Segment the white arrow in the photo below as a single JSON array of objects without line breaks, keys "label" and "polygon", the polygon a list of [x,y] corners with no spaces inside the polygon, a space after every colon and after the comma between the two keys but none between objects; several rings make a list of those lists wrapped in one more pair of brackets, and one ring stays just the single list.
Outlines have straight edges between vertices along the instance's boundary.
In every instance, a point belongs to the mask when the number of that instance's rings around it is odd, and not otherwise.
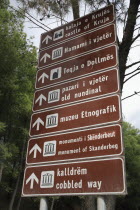
[{"label": "white arrow", "polygon": [[47,35],[42,42],[43,44],[46,40],[46,44],[48,44],[48,40],[51,39],[52,41],[52,37],[48,35]]},{"label": "white arrow", "polygon": [[39,117],[34,123],[32,127],[35,127],[37,124],[37,129],[35,130],[39,130],[39,127],[41,123],[44,127],[44,123]]},{"label": "white arrow", "polygon": [[38,79],[38,83],[42,78],[42,83],[44,83],[45,78],[49,79],[49,76],[45,73],[43,73]]},{"label": "white arrow", "polygon": [[30,189],[33,189],[34,182],[35,180],[38,185],[39,180],[33,172],[26,181],[26,185],[27,184],[31,181],[30,185]]},{"label": "white arrow", "polygon": [[45,100],[46,102],[46,97],[42,94],[36,99],[35,104],[39,101],[39,106],[41,106],[42,105],[42,101]]},{"label": "white arrow", "polygon": [[34,153],[33,154],[33,158],[36,158],[37,156],[37,151],[41,153],[41,148],[37,145],[39,144],[35,144],[29,152],[30,155],[33,151]]},{"label": "white arrow", "polygon": [[47,60],[47,58],[51,58],[51,56],[47,53],[45,53],[40,60],[40,63],[43,59],[45,64]]}]

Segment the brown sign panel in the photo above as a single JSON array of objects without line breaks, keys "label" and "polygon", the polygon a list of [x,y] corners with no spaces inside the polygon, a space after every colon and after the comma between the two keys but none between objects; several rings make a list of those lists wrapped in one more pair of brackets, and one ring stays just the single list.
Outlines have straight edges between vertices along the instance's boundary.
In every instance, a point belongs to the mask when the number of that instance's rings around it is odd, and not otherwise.
[{"label": "brown sign panel", "polygon": [[28,143],[28,147],[26,163],[29,164],[47,163],[67,161],[73,160],[77,160],[91,158],[104,157],[111,156],[122,155],[123,151],[122,138],[122,130],[120,125],[112,125],[108,126],[104,126],[96,128],[89,129],[83,130],[76,132],[73,131],[69,133],[40,138],[30,139]]},{"label": "brown sign panel", "polygon": [[120,104],[120,98],[117,94],[113,96],[109,96],[105,98],[97,99],[90,101],[83,102],[72,105],[67,105],[67,107],[59,107],[61,108],[42,112],[34,113],[31,118],[30,129],[30,136],[35,136],[51,134],[58,132],[67,131],[83,128],[91,126],[96,126],[102,124],[111,123],[120,121],[121,117]]},{"label": "brown sign panel", "polygon": [[105,69],[115,66],[118,64],[117,55],[117,47],[115,46],[111,46],[92,52],[91,52],[85,55],[81,55],[75,59],[68,61],[66,61],[60,64],[54,65],[56,66],[46,68],[38,71],[37,73],[36,82],[36,89],[52,85],[57,84],[63,81],[67,81],[74,78],[91,73],[92,73]]},{"label": "brown sign panel", "polygon": [[73,80],[66,83],[43,89],[36,91],[34,97],[33,111],[37,111],[59,106],[66,104],[73,103],[71,102],[83,101],[84,99],[95,98],[95,97],[104,95],[112,93],[117,93],[119,90],[119,84],[118,71],[119,70],[115,69],[114,70],[110,70],[100,73],[89,76],[86,76],[82,78]]},{"label": "brown sign panel", "polygon": [[124,160],[121,158],[116,158],[112,159],[105,159],[91,160],[83,162],[65,163],[57,165],[49,165],[31,166],[26,168],[24,178],[23,185],[22,196],[39,196],[44,195],[49,196],[58,195],[56,196],[63,195],[72,195],[103,194],[125,194],[126,192],[125,182],[124,167]]},{"label": "brown sign panel", "polygon": [[114,18],[114,6],[112,5],[109,6],[92,13],[78,19],[62,26],[61,26],[41,35],[40,48],[41,49],[45,48],[51,45],[55,45],[61,42],[65,42],[68,39],[72,39],[76,36],[82,35],[83,33],[87,33],[91,30],[93,30],[97,28],[110,23],[113,22]]},{"label": "brown sign panel", "polygon": [[107,45],[112,44],[116,41],[116,37],[115,26],[114,24],[102,28],[97,30],[98,31],[91,32],[82,36],[83,37],[79,37],[72,40],[68,40],[66,43],[58,45],[42,51],[40,51],[39,56],[38,67],[41,68],[50,65],[54,64],[63,60],[66,60],[70,58],[74,58],[74,56],[76,56],[80,54],[85,53],[91,50],[95,50],[96,49]]}]

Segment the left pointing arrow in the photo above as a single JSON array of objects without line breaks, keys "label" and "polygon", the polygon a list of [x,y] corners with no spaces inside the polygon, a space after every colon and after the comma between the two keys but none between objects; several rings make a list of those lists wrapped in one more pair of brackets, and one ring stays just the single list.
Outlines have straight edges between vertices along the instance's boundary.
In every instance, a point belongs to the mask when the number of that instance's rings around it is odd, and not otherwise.
[{"label": "left pointing arrow", "polygon": [[46,101],[46,97],[42,94],[36,99],[35,104],[39,101],[39,106],[43,105],[42,104],[43,99],[45,101]]},{"label": "left pointing arrow", "polygon": [[44,64],[45,62],[46,64],[47,58],[51,58],[51,56],[47,53],[46,53],[41,57],[40,62],[44,60]]},{"label": "left pointing arrow", "polygon": [[40,124],[44,126],[44,123],[39,117],[34,123],[32,127],[35,127],[37,125],[36,131],[37,130],[39,130]]},{"label": "left pointing arrow", "polygon": [[33,151],[33,158],[36,158],[37,156],[37,151],[41,153],[41,148],[37,145],[39,144],[35,144],[29,152],[30,155]]},{"label": "left pointing arrow", "polygon": [[26,183],[27,185],[30,181],[30,189],[33,189],[34,182],[35,180],[38,185],[39,181],[39,180],[33,172],[26,181]]}]

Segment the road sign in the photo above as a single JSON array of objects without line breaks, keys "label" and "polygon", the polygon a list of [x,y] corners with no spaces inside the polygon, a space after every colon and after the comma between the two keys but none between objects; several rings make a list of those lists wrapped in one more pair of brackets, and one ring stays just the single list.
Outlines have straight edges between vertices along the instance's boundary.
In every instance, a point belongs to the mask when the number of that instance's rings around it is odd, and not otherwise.
[{"label": "road sign", "polygon": [[109,5],[109,6],[94,12],[74,21],[70,22],[69,23],[59,27],[47,32],[42,34],[41,36],[40,45],[40,49],[46,48],[46,47],[50,46],[55,45],[61,42],[65,42],[66,40],[75,38],[77,36],[87,33],[91,30],[97,29],[97,28],[110,23],[114,21],[114,7],[113,5]]},{"label": "road sign", "polygon": [[122,129],[120,124],[115,124],[121,122],[121,111],[119,90],[118,67],[118,52],[116,41],[116,30],[114,18],[114,5],[109,6],[72,22],[50,31],[41,35],[41,39],[37,73],[36,80],[36,89],[34,97],[33,112],[30,124],[30,138],[27,151],[26,164],[30,166],[25,169],[22,196],[62,195],[114,194],[126,194],[124,167],[124,159],[118,156],[124,156],[122,137]]},{"label": "road sign", "polygon": [[49,86],[74,79],[81,76],[86,75],[110,68],[115,66],[118,65],[117,52],[117,47],[113,45],[102,49],[87,53],[86,55],[81,55],[75,59],[73,59],[69,61],[65,61],[52,67],[48,67],[37,72],[36,83],[36,89]]},{"label": "road sign", "polygon": [[87,52],[91,50],[95,50],[96,49],[107,45],[112,44],[116,41],[116,38],[115,25],[113,24],[97,30],[93,32],[91,32],[80,37],[78,37],[72,40],[69,40],[65,43],[50,48],[42,51],[40,51],[39,56],[38,67],[41,68],[45,66],[51,65],[61,61],[62,60],[66,60],[70,58],[71,57],[72,58],[79,55]]},{"label": "road sign", "polygon": [[67,107],[63,107],[56,109],[45,111],[35,113],[32,115],[30,127],[30,136],[37,136],[41,135],[57,133],[67,131],[94,126],[101,125],[108,123],[112,123],[117,122],[121,120],[120,99],[119,95],[115,95],[113,96],[103,97],[99,99],[97,99],[90,101],[82,102],[72,105],[67,105]]},{"label": "road sign", "polygon": [[101,157],[103,158],[108,157],[112,157],[118,155],[123,155],[122,135],[122,131],[121,126],[117,124],[118,125],[113,125],[105,126],[83,130],[77,131],[72,131],[68,133],[57,135],[41,137],[41,138],[30,139],[28,143],[28,147],[26,163],[30,165],[30,164],[51,163],[56,162],[60,162],[74,160],[80,160],[92,158],[97,158]]},{"label": "road sign", "polygon": [[118,72],[117,68],[112,70],[104,71],[104,72],[96,74],[92,74],[91,76],[87,76],[80,78],[76,79],[72,81],[51,87],[46,88],[36,91],[34,97],[33,111],[37,111],[47,109],[58,106],[60,106],[74,102],[81,101],[91,98],[95,98],[95,97],[109,94],[116,93],[119,91],[119,83]]},{"label": "road sign", "polygon": [[115,158],[113,159],[106,159],[92,160],[80,162],[68,163],[59,163],[59,165],[49,165],[31,166],[26,168],[24,177],[22,195],[25,196],[40,196],[44,195],[49,196],[58,195],[56,196],[63,195],[77,195],[100,194],[126,194],[125,180],[124,167],[124,162],[122,158]]}]

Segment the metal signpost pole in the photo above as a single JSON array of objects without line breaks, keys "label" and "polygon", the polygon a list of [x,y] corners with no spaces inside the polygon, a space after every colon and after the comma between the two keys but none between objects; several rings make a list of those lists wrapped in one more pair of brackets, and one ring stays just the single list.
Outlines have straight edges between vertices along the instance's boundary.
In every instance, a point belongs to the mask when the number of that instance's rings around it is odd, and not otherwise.
[{"label": "metal signpost pole", "polygon": [[48,205],[47,198],[45,197],[41,197],[40,200],[40,206],[39,210],[48,210]]},{"label": "metal signpost pole", "polygon": [[98,196],[97,199],[97,210],[106,210],[106,206],[104,197],[102,196]]}]

